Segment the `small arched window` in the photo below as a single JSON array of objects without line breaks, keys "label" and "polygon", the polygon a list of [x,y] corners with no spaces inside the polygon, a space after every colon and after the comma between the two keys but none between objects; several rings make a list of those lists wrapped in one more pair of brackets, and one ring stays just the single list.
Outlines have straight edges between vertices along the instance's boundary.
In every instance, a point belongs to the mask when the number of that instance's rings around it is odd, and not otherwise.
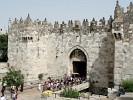
[{"label": "small arched window", "polygon": [[117,39],[117,35],[118,34],[114,33],[115,39]]},{"label": "small arched window", "polygon": [[118,33],[119,39],[123,38],[122,37],[121,33]]}]

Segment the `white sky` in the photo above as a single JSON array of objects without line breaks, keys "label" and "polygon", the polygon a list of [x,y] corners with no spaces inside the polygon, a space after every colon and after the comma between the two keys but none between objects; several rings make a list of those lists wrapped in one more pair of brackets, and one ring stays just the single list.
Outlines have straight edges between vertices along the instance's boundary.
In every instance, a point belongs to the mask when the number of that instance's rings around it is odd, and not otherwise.
[{"label": "white sky", "polygon": [[[3,30],[7,29],[8,21],[9,18],[13,19],[16,18],[20,19],[20,17],[23,17],[24,20],[27,16],[27,14],[31,14],[30,15],[33,20],[38,19],[43,20],[47,17],[48,21],[54,23],[55,21],[59,21],[59,22],[63,21],[68,22],[68,20],[79,20],[88,19],[90,22],[94,16],[96,20],[98,20],[103,17],[105,17],[107,20],[111,14],[113,17],[114,9],[116,4],[116,0],[0,0],[0,28],[4,29]],[[133,0],[119,0],[120,4],[120,5],[126,9],[130,2],[133,2]]]}]

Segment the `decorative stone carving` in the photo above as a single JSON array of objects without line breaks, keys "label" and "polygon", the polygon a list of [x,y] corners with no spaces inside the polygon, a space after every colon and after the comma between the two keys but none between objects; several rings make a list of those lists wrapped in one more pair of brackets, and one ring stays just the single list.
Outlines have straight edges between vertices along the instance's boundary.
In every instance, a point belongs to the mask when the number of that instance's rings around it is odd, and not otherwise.
[{"label": "decorative stone carving", "polygon": [[91,22],[90,28],[90,32],[96,32],[97,28],[97,20],[96,22],[94,17],[93,20]]},{"label": "decorative stone carving", "polygon": [[46,26],[48,23],[46,17],[45,19],[42,23],[42,25]]},{"label": "decorative stone carving", "polygon": [[24,23],[26,27],[31,26],[33,25],[31,24],[33,24],[29,14],[28,15],[25,21],[24,22]]}]

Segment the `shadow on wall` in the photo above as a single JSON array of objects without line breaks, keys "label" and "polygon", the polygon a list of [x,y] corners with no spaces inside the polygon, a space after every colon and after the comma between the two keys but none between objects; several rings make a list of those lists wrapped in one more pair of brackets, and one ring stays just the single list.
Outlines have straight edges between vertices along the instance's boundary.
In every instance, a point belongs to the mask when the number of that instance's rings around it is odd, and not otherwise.
[{"label": "shadow on wall", "polygon": [[113,72],[114,62],[114,42],[113,35],[110,33],[111,34],[107,33],[107,37],[103,38],[102,40],[101,47],[98,48],[100,48],[99,51],[99,55],[97,59],[95,61],[92,66],[90,83],[91,86],[90,87],[91,92],[97,94],[107,95],[107,89],[108,87],[112,87],[113,86],[114,76]]}]

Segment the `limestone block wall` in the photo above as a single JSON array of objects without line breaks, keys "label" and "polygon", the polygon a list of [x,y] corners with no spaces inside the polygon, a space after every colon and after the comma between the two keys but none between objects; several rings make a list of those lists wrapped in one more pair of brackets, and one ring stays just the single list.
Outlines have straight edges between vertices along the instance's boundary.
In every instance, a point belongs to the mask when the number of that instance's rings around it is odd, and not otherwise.
[{"label": "limestone block wall", "polygon": [[38,80],[38,75],[42,73],[44,74],[44,79],[45,77],[48,73],[47,68],[47,48],[46,41],[44,37],[41,37],[39,41],[28,43],[27,52],[27,59],[26,63],[28,64],[26,64],[27,68],[26,66],[27,70],[27,80],[31,80],[30,81],[34,80]]},{"label": "limestone block wall", "polygon": [[[8,35],[8,60],[11,66],[15,66],[16,65],[16,61],[17,59],[16,56],[17,58],[16,54],[17,56],[16,52],[17,48],[16,43],[17,45],[15,34],[15,32]],[[13,37],[14,37],[14,38],[13,39]]]},{"label": "limestone block wall", "polygon": [[7,67],[7,63],[2,63],[1,61],[0,66],[0,78],[1,80],[3,76],[4,78],[5,73],[8,71]]},{"label": "limestone block wall", "polygon": [[120,40],[122,41],[116,41],[115,44],[115,59],[114,74],[114,82],[116,86],[120,84],[122,80],[133,78],[133,72],[132,74],[133,66],[133,60],[132,55],[133,57],[133,50],[132,52],[133,46],[133,39],[132,41],[131,37],[129,41]]},{"label": "limestone block wall", "polygon": [[[72,70],[72,68],[70,60],[70,55],[73,50],[77,48],[80,49],[86,54],[87,58],[87,72],[90,77],[90,74],[93,81],[95,86],[100,87],[104,86],[103,87],[108,85],[108,71],[110,67],[113,67],[113,61],[114,59],[108,54],[109,52],[109,47],[111,47],[112,51],[113,44],[107,44],[111,42],[108,42],[107,33],[101,33],[103,34],[95,33],[90,33],[86,35],[82,35],[82,33],[65,33],[65,34],[58,36],[58,37],[53,34],[49,36],[49,38],[47,46],[47,67],[49,75],[49,76],[56,77],[61,77],[65,74],[70,75],[70,70]],[[112,74],[111,78],[113,76]],[[109,63],[111,64],[108,64]]]},{"label": "limestone block wall", "polygon": [[[44,75],[44,79],[48,78],[46,77],[51,77],[56,78],[63,77],[65,74],[70,76],[71,70],[73,70],[72,62],[70,60],[70,55],[74,49],[79,49],[84,52],[85,55],[87,59],[87,77],[91,77],[91,81],[92,81],[94,86],[99,87],[108,87],[109,77],[113,77],[112,67],[113,65],[113,54],[112,56],[114,45],[112,41],[112,37],[110,35],[111,33],[104,32],[102,33],[90,33],[84,34],[81,32],[66,32],[61,34],[57,33],[51,33],[48,31],[45,33],[42,32],[37,30],[35,31],[23,31],[21,32],[17,31],[16,33],[15,29],[13,32],[9,30],[8,56],[9,60],[8,62],[10,66],[14,66],[17,68],[22,70],[22,72],[25,76],[25,81],[31,81],[38,80],[38,74],[43,73]],[[114,79],[110,79],[111,81]]]},{"label": "limestone block wall", "polygon": [[124,54],[122,49],[123,49],[122,45],[122,41],[116,41],[115,46],[115,60],[114,73],[114,79],[115,85],[118,85],[122,79],[122,75],[123,69],[122,70],[123,66],[124,58]]},{"label": "limestone block wall", "polygon": [[123,69],[122,67],[123,71],[122,73],[123,77],[122,75],[122,80],[133,78],[133,72],[132,74],[133,66],[133,58],[132,60],[133,53],[132,48],[133,50],[133,45],[132,41],[133,43],[132,39],[129,43],[125,42],[124,44],[123,42],[123,50],[124,56]]}]

